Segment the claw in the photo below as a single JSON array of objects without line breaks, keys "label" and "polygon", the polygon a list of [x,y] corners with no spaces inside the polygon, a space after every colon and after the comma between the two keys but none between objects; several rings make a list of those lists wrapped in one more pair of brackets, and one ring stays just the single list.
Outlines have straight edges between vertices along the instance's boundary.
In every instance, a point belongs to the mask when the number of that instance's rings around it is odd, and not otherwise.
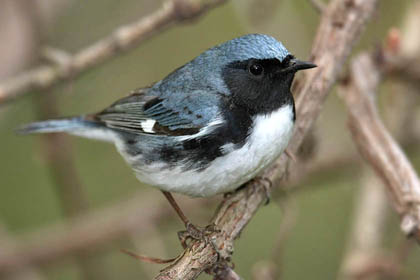
[{"label": "claw", "polygon": [[180,231],[177,233],[178,237],[179,241],[180,239],[181,245],[184,248],[182,249],[186,249],[188,245],[187,246],[187,241],[190,237],[189,233],[185,230],[184,231]]},{"label": "claw", "polygon": [[165,191],[161,191],[184,223],[186,230],[178,232],[178,237],[180,241],[183,248],[186,249],[188,245],[187,242],[188,239],[199,240],[203,240],[207,246],[209,243],[217,253],[220,258],[220,254],[217,247],[211,239],[213,234],[221,232],[220,230],[216,229],[216,225],[213,224],[205,227],[206,228],[201,229],[193,225],[184,214],[176,202],[171,193]]},{"label": "claw", "polygon": [[216,246],[212,240],[212,235],[216,233],[220,233],[222,231],[221,230],[217,228],[215,224],[211,224],[203,228],[199,228],[190,223],[189,222],[186,226],[186,230],[178,232],[178,237],[180,241],[183,248],[186,249],[188,245],[187,242],[188,239],[195,240],[200,240],[204,241],[206,245],[210,244],[217,253],[219,255],[219,251]]},{"label": "claw", "polygon": [[188,239],[199,240],[205,240],[207,243],[208,235],[210,235],[216,232],[220,232],[220,230],[215,229],[215,225],[209,225],[202,229],[199,228],[190,223],[187,223],[186,228],[186,230],[178,232],[178,237],[180,241],[182,246],[185,250],[188,245],[187,242]]}]

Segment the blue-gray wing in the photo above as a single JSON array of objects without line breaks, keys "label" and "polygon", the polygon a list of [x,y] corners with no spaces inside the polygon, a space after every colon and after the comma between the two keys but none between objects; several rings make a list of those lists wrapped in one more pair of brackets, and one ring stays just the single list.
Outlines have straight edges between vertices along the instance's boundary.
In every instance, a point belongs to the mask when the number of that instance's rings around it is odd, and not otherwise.
[{"label": "blue-gray wing", "polygon": [[93,116],[94,119],[103,123],[108,127],[122,131],[137,134],[160,135],[174,136],[195,134],[205,127],[211,122],[216,119],[219,113],[218,107],[220,94],[201,91],[195,91],[188,94],[182,93],[174,93],[164,96],[155,96],[148,93],[147,90],[137,90],[134,94],[119,100],[103,111]]}]

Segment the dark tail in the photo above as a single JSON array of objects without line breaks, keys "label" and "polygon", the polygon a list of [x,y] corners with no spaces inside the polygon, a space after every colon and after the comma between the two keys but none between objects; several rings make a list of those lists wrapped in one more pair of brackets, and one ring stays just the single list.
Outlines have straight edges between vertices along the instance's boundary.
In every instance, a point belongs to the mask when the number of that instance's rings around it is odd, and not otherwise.
[{"label": "dark tail", "polygon": [[44,133],[50,133],[63,132],[79,136],[101,140],[106,141],[113,141],[115,138],[115,131],[108,128],[101,123],[92,120],[88,120],[83,117],[75,117],[71,118],[67,118],[61,119],[49,120],[38,122],[31,123],[23,126],[17,129],[17,133],[21,134]]}]

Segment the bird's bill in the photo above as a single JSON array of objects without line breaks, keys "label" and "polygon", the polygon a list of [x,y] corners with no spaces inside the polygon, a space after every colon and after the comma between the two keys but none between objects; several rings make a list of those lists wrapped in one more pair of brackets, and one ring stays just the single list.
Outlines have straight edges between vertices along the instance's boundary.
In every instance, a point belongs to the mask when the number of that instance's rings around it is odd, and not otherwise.
[{"label": "bird's bill", "polygon": [[317,67],[318,66],[310,62],[305,61],[301,61],[297,59],[291,59],[288,67],[287,70],[292,71],[297,71],[302,70],[309,69]]},{"label": "bird's bill", "polygon": [[294,72],[293,73],[298,71],[301,70],[310,69],[316,67],[317,67],[317,65],[310,62],[298,60],[294,58],[290,60],[289,63],[288,67],[283,69],[278,73],[283,74]]}]

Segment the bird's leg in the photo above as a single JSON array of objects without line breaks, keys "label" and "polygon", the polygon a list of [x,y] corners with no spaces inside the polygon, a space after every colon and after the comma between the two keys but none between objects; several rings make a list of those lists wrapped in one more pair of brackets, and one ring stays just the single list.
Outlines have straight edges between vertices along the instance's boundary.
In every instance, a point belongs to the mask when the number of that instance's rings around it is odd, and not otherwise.
[{"label": "bird's leg", "polygon": [[166,191],[162,191],[163,194],[182,221],[185,225],[186,231],[182,231],[178,232],[178,237],[180,241],[182,246],[184,249],[188,246],[186,242],[188,238],[195,238],[198,234],[199,230],[193,225],[185,215],[179,206],[176,202],[171,193]]},{"label": "bird's leg", "polygon": [[176,202],[171,193],[166,191],[162,191],[163,194],[176,212],[185,225],[186,229],[190,223],[191,224],[187,217],[184,214]]},{"label": "bird's leg", "polygon": [[171,193],[166,191],[162,191],[162,192],[166,198],[178,215],[184,224],[186,229],[186,231],[182,231],[178,232],[178,238],[179,238],[184,249],[188,246],[186,242],[188,238],[198,239],[202,239],[203,237],[203,232],[193,225],[185,215],[179,206],[176,202]]},{"label": "bird's leg", "polygon": [[189,238],[192,239],[200,240],[204,239],[207,243],[207,235],[213,233],[217,231],[213,225],[208,226],[203,229],[200,229],[192,224],[189,220],[184,214],[170,192],[162,191],[162,192],[171,205],[185,225],[186,230],[178,232],[178,237],[184,249],[188,246],[186,242]]}]

